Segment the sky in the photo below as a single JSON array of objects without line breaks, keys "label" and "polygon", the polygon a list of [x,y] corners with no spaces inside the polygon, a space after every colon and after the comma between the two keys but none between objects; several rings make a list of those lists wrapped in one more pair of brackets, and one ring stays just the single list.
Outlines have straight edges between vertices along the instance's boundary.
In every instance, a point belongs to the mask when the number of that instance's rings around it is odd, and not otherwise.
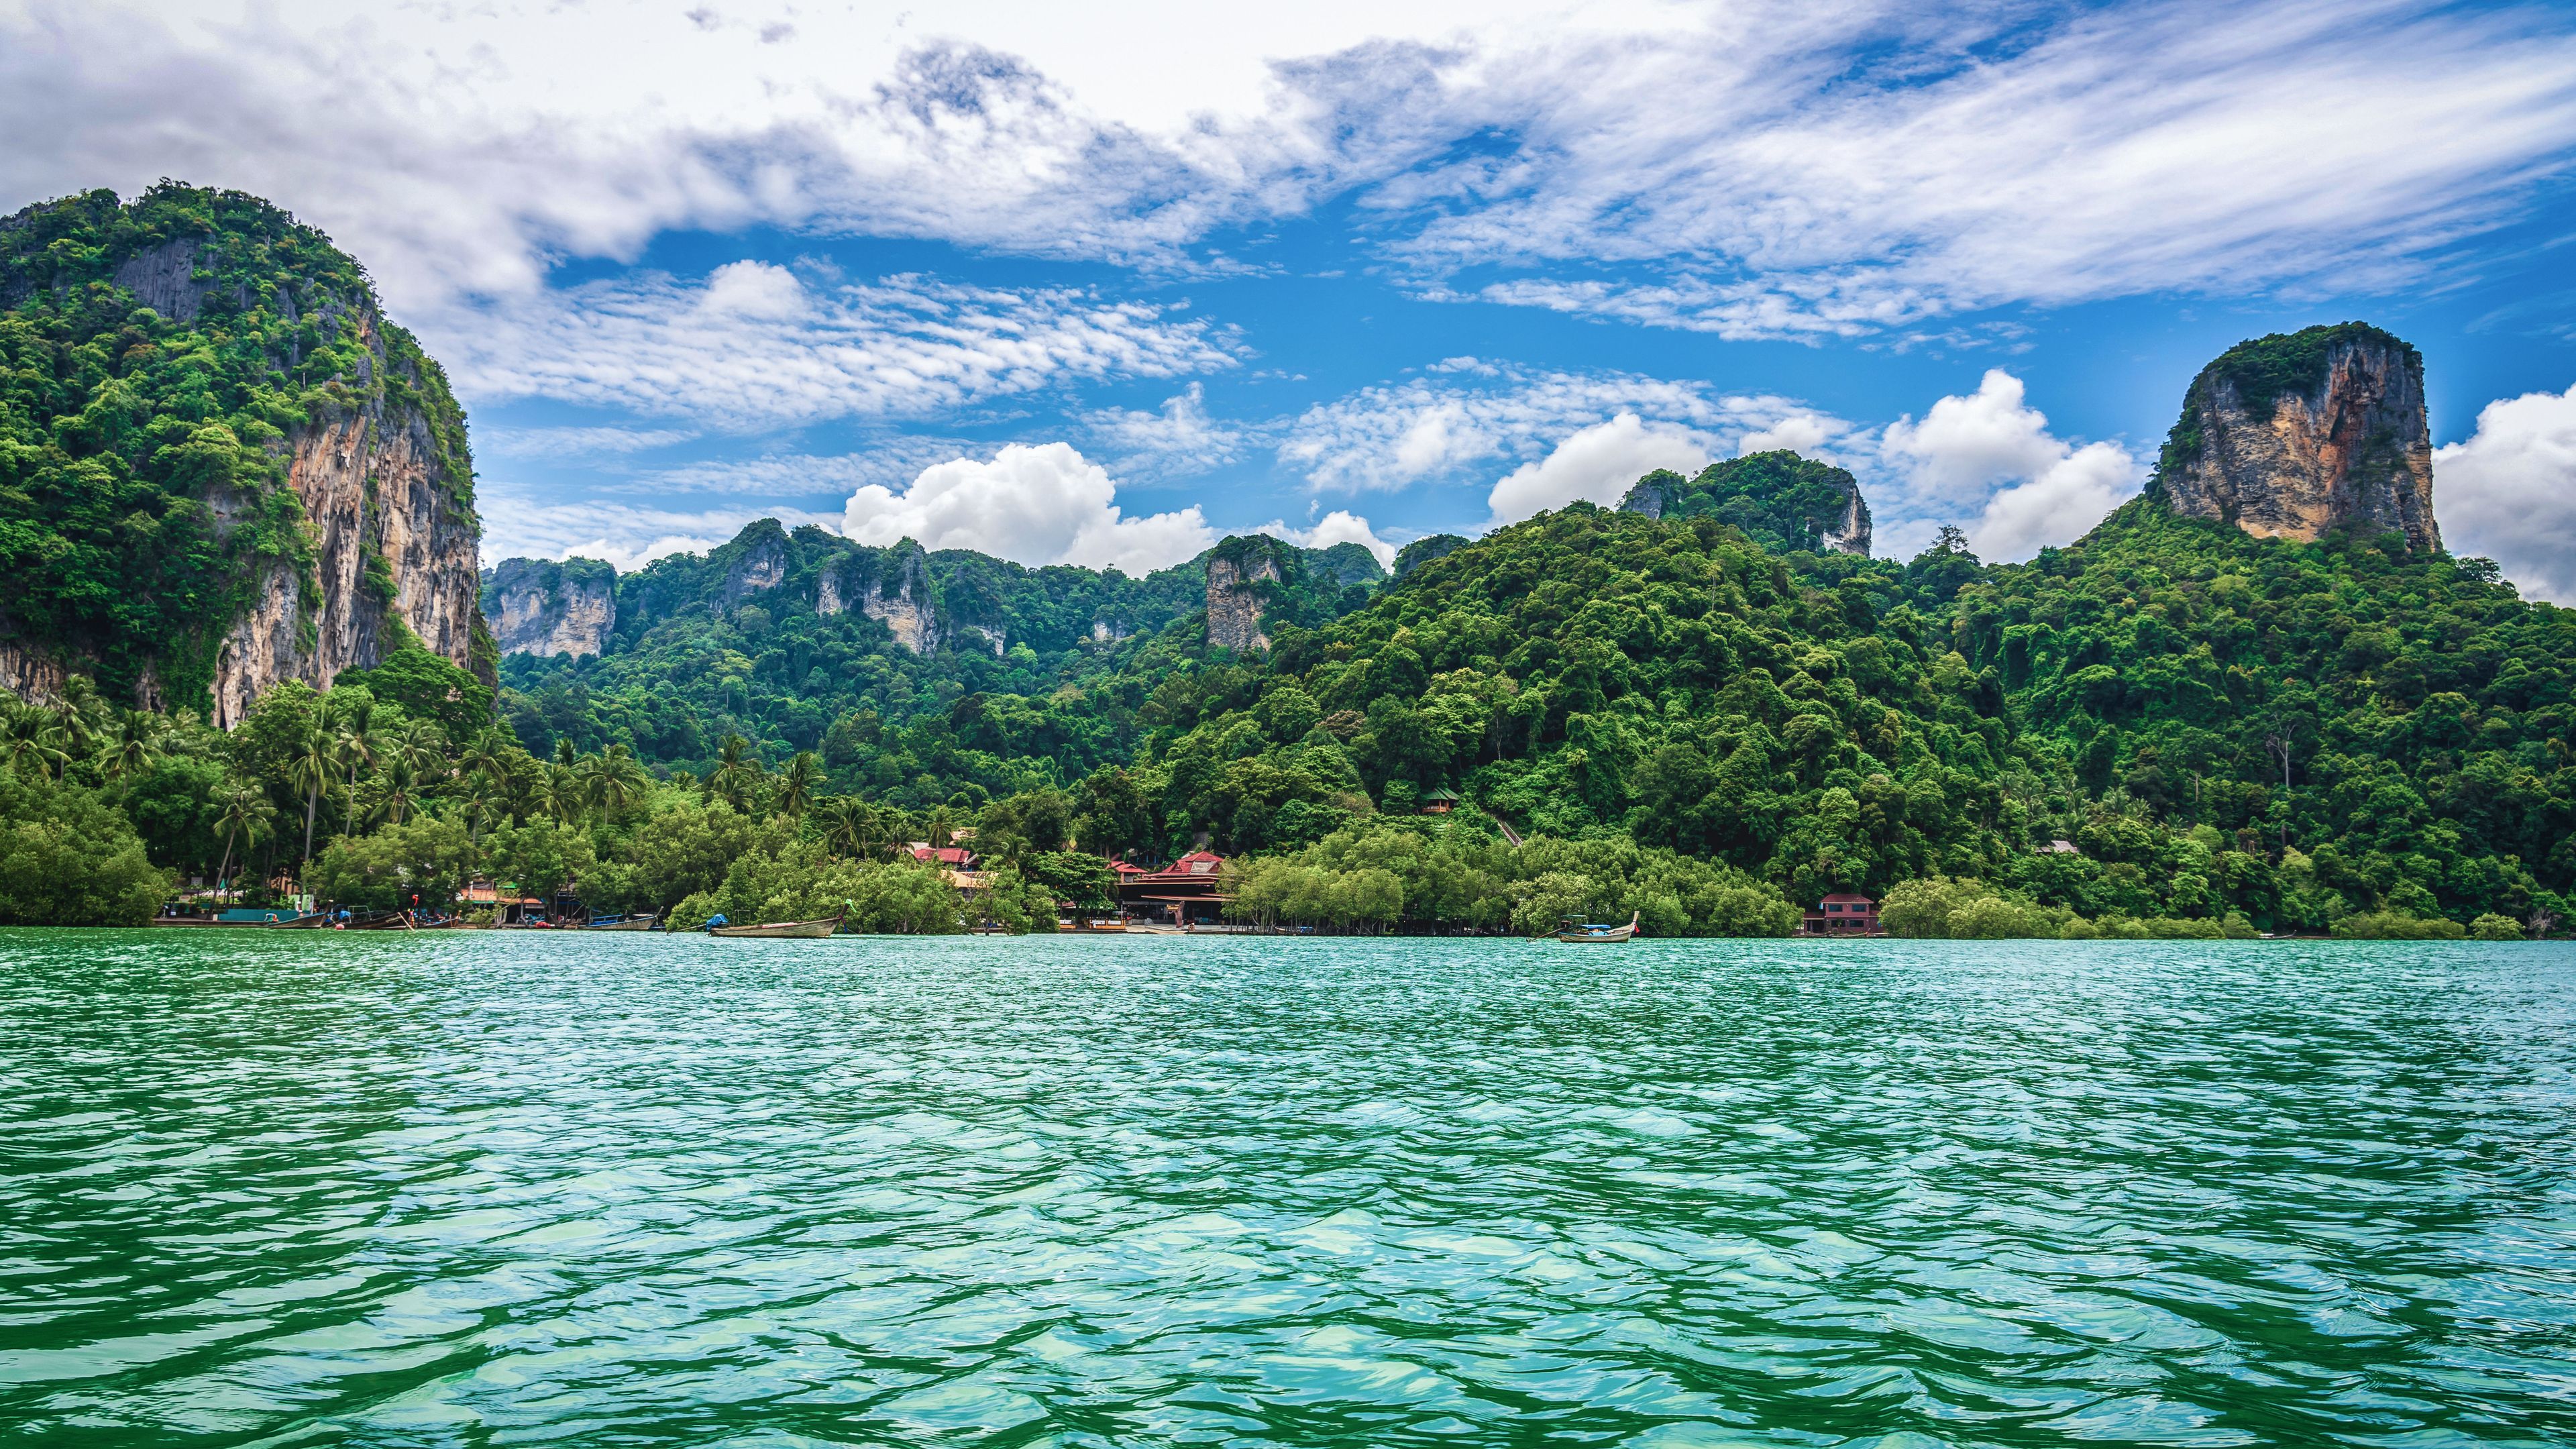
[{"label": "sky", "polygon": [[874,5],[775,0],[434,0],[373,4],[0,0],[0,210],[103,185],[132,196],[160,176],[259,193],[334,237],[447,369],[471,421],[486,558],[600,556],[622,567],[723,541],[753,518],[1135,573],[1180,562],[1233,531],[1392,550],[1430,532],[1474,533],[1580,499],[1612,503],[1638,475],[1783,446],[1851,468],[1874,509],[1877,554],[1906,558],[1952,523],[1989,559],[2073,541],[2138,488],[2194,372],[2240,338],[2357,318],[2397,331],[2425,354],[2440,523],[2453,552],[2492,556],[2528,594],[2576,603],[2576,18],[2566,5],[1605,3]]}]

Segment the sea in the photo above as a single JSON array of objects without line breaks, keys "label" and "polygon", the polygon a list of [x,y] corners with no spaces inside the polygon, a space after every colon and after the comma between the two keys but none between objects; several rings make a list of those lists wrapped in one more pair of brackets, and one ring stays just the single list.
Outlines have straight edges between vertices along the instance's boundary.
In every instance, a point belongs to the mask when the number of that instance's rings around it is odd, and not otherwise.
[{"label": "sea", "polygon": [[1640,941],[1622,947],[1450,939],[1274,937],[714,939],[629,933],[160,931],[0,931],[0,1442],[50,1445],[1389,1446],[2508,1445],[2576,1444],[2576,946],[2537,943]]}]

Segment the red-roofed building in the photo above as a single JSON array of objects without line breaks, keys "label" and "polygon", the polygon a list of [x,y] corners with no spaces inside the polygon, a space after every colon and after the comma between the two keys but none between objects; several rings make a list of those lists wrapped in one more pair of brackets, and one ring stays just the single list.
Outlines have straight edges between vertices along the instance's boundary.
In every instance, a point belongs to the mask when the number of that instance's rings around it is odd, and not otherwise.
[{"label": "red-roofed building", "polygon": [[1119,904],[1128,914],[1169,921],[1176,924],[1219,920],[1226,897],[1222,892],[1224,858],[1206,850],[1194,850],[1158,871],[1145,871],[1119,861],[1112,864],[1119,874]]},{"label": "red-roofed building", "polygon": [[925,844],[914,844],[910,851],[917,861],[937,864],[952,870],[968,870],[973,868],[976,858],[972,851],[961,847],[931,847]]},{"label": "red-roofed building", "polygon": [[1817,935],[1873,935],[1881,933],[1874,899],[1858,894],[1838,893],[1826,896],[1816,907],[1805,912],[1802,928],[1803,933]]}]

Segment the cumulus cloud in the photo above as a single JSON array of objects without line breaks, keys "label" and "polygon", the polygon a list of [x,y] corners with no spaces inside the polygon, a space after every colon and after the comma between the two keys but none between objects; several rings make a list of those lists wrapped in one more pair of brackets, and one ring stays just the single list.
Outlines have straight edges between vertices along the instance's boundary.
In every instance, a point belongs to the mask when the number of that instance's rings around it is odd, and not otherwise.
[{"label": "cumulus cloud", "polygon": [[464,389],[487,398],[540,397],[735,425],[927,414],[1079,378],[1157,376],[1231,366],[1234,358],[1203,320],[1171,320],[1155,305],[1109,302],[1080,291],[970,288],[908,275],[846,285],[748,259],[718,267],[697,285],[654,272],[584,284],[510,310],[462,341],[453,364]]},{"label": "cumulus cloud", "polygon": [[1992,559],[2025,560],[2043,547],[2071,543],[2144,484],[2144,465],[2117,443],[2097,442],[2078,447],[2049,433],[2045,415],[2026,404],[2024,382],[2001,369],[1986,371],[1976,393],[1941,397],[1918,422],[1910,415],[1888,425],[1880,437],[1881,458],[1895,469],[1900,493],[1881,508],[1889,524],[1878,531],[1888,551],[1923,544],[1939,522],[1960,522],[1978,554]]},{"label": "cumulus cloud", "polygon": [[873,483],[854,490],[845,508],[841,531],[858,542],[883,547],[910,536],[929,549],[973,549],[1028,565],[1075,564],[1142,574],[1186,560],[1219,540],[1197,506],[1132,519],[1115,503],[1116,485],[1106,470],[1064,443],[1005,446],[988,462],[961,457],[923,469],[901,492]]},{"label": "cumulus cloud", "polygon": [[1735,448],[1747,437],[1770,437],[1783,427],[1815,440],[1812,451],[1825,456],[1853,429],[1785,397],[1718,394],[1702,384],[1632,375],[1536,371],[1479,363],[1444,368],[1431,376],[1363,389],[1311,408],[1288,424],[1277,451],[1282,464],[1302,473],[1319,492],[1391,489],[1432,481],[1455,481],[1501,463],[1538,463],[1587,429],[1611,429],[1587,440],[1542,482],[1525,484],[1537,495],[1577,469],[1579,460],[1624,435],[1614,420],[1631,413],[1639,437],[1690,437],[1703,457]]},{"label": "cumulus cloud", "polygon": [[2576,386],[2563,393],[2539,392],[2492,402],[2482,409],[2471,438],[2435,450],[2436,508],[2446,544],[2454,554],[2492,557],[2527,595],[2576,606]]},{"label": "cumulus cloud", "polygon": [[1709,444],[1704,435],[1671,424],[1647,424],[1634,412],[1621,412],[1609,420],[1570,434],[1543,458],[1522,465],[1495,484],[1488,498],[1492,525],[1499,526],[1580,500],[1614,506],[1640,477],[1659,468],[1690,474],[1698,471],[1709,462]]},{"label": "cumulus cloud", "polygon": [[1279,538],[1303,548],[1323,550],[1344,542],[1360,544],[1376,557],[1382,567],[1391,568],[1398,550],[1397,545],[1377,535],[1367,519],[1345,510],[1335,510],[1316,522],[1312,527],[1299,529],[1277,519],[1248,531]]}]

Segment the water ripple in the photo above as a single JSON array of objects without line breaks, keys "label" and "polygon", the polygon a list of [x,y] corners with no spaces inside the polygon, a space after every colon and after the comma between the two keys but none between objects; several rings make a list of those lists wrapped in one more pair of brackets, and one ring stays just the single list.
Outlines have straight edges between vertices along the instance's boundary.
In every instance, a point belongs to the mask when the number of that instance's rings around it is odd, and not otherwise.
[{"label": "water ripple", "polygon": [[248,933],[0,933],[0,1432],[41,1444],[1626,1444],[1640,1446],[2162,1444],[2540,1445],[2576,1442],[2576,952],[2560,947],[2117,943],[2009,946],[1648,943],[1620,952],[1485,942],[1138,940],[723,942],[631,936],[282,939]]}]

